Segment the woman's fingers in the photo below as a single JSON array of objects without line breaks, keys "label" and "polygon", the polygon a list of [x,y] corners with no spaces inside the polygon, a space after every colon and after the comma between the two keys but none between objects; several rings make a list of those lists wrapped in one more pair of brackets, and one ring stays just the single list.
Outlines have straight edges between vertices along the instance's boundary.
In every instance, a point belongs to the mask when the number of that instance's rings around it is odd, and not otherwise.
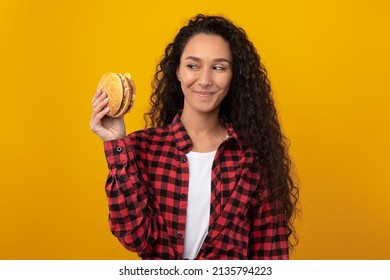
[{"label": "woman's fingers", "polygon": [[107,94],[103,92],[99,91],[101,92],[96,93],[92,101],[92,107],[94,108],[100,103],[107,98]]},{"label": "woman's fingers", "polygon": [[101,120],[109,111],[109,108],[108,107],[104,107],[103,110],[99,111],[95,116],[96,121],[97,120]]},{"label": "woman's fingers", "polygon": [[107,95],[103,92],[97,92],[93,98],[92,103],[92,115],[90,123],[90,129],[95,132],[96,132],[102,128],[101,119],[107,114],[109,110],[108,105],[108,99]]},{"label": "woman's fingers", "polygon": [[103,92],[97,92],[92,100],[92,115],[90,123],[90,129],[96,134],[104,141],[117,139],[125,137],[125,128],[123,116],[120,118],[113,118],[105,117],[109,111],[109,100],[107,94]]},{"label": "woman's fingers", "polygon": [[100,96],[101,98],[101,95],[105,94],[102,90],[98,90],[95,94],[92,100],[92,105]]},{"label": "woman's fingers", "polygon": [[107,95],[104,93],[103,93],[94,98],[92,106],[92,115],[93,117],[100,113],[100,112],[108,107],[108,105],[109,101]]}]

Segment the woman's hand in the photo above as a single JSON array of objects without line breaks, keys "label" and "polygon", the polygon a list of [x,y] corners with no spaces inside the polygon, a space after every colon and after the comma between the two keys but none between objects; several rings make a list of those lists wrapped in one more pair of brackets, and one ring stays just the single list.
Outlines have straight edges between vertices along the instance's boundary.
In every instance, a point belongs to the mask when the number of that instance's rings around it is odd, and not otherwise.
[{"label": "woman's hand", "polygon": [[96,134],[104,141],[107,141],[120,139],[126,136],[126,132],[124,120],[123,116],[116,118],[112,118],[105,115],[109,112],[108,101],[108,97],[104,92],[100,91],[95,94],[92,101],[92,117],[90,123],[90,129]]}]

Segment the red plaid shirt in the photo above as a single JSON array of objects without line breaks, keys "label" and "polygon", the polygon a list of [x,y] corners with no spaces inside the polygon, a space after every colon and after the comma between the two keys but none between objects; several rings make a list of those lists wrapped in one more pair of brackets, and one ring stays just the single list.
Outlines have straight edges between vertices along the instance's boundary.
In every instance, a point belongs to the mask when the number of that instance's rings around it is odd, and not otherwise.
[{"label": "red plaid shirt", "polygon": [[[171,125],[134,132],[120,140],[108,141],[104,143],[109,170],[106,186],[109,208],[109,224],[112,232],[127,249],[137,252],[142,259],[182,259],[184,245],[189,172],[186,154],[190,151],[192,142],[177,114]],[[269,191],[263,188],[260,174],[254,170],[251,150],[243,146],[231,124],[226,122],[228,137],[218,148],[212,168],[210,217],[208,233],[196,259],[288,259],[288,242],[286,222],[280,217],[275,216],[269,198]]]}]

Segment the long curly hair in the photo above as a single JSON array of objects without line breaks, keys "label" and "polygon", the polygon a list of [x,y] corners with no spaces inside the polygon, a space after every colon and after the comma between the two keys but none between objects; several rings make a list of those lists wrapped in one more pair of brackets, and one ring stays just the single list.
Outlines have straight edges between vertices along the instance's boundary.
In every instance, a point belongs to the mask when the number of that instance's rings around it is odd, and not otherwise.
[{"label": "long curly hair", "polygon": [[265,187],[271,190],[272,200],[275,204],[275,215],[283,215],[287,223],[289,240],[289,247],[291,251],[298,242],[297,236],[293,224],[294,219],[299,211],[297,204],[299,196],[299,192],[295,178],[292,171],[292,162],[288,154],[289,141],[282,133],[274,103],[270,84],[265,67],[261,62],[256,49],[242,28],[236,26],[229,20],[224,17],[199,14],[190,20],[186,26],[182,27],[172,42],[166,48],[162,59],[157,67],[152,83],[151,108],[144,116],[146,127],[157,127],[171,123],[178,110],[182,109],[184,104],[184,96],[176,74],[184,48],[191,37],[199,33],[206,34],[218,35],[225,39],[229,44],[233,59],[233,74],[228,94],[221,103],[220,114],[229,119],[239,133],[243,141],[253,150],[254,158],[265,181]]}]

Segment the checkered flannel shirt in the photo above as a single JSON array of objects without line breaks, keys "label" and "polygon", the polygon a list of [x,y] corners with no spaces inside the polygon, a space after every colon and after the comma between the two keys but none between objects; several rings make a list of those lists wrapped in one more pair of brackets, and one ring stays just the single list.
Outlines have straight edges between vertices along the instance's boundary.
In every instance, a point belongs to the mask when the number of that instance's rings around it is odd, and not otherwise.
[{"label": "checkered flannel shirt", "polygon": [[[179,112],[172,123],[163,127],[133,132],[123,139],[104,142],[105,151],[109,169],[109,173],[106,183],[106,191],[109,207],[109,223],[111,231],[128,250],[136,252],[143,259],[182,259],[184,243],[189,176],[188,161],[186,155],[190,150],[192,142],[181,122]],[[212,167],[211,192],[209,230],[196,259],[288,259],[288,241],[286,223],[282,216],[275,216],[269,197],[269,191],[263,187],[260,173],[254,171],[252,154],[249,148],[244,148],[232,125],[225,121],[228,137],[218,148]]]}]

